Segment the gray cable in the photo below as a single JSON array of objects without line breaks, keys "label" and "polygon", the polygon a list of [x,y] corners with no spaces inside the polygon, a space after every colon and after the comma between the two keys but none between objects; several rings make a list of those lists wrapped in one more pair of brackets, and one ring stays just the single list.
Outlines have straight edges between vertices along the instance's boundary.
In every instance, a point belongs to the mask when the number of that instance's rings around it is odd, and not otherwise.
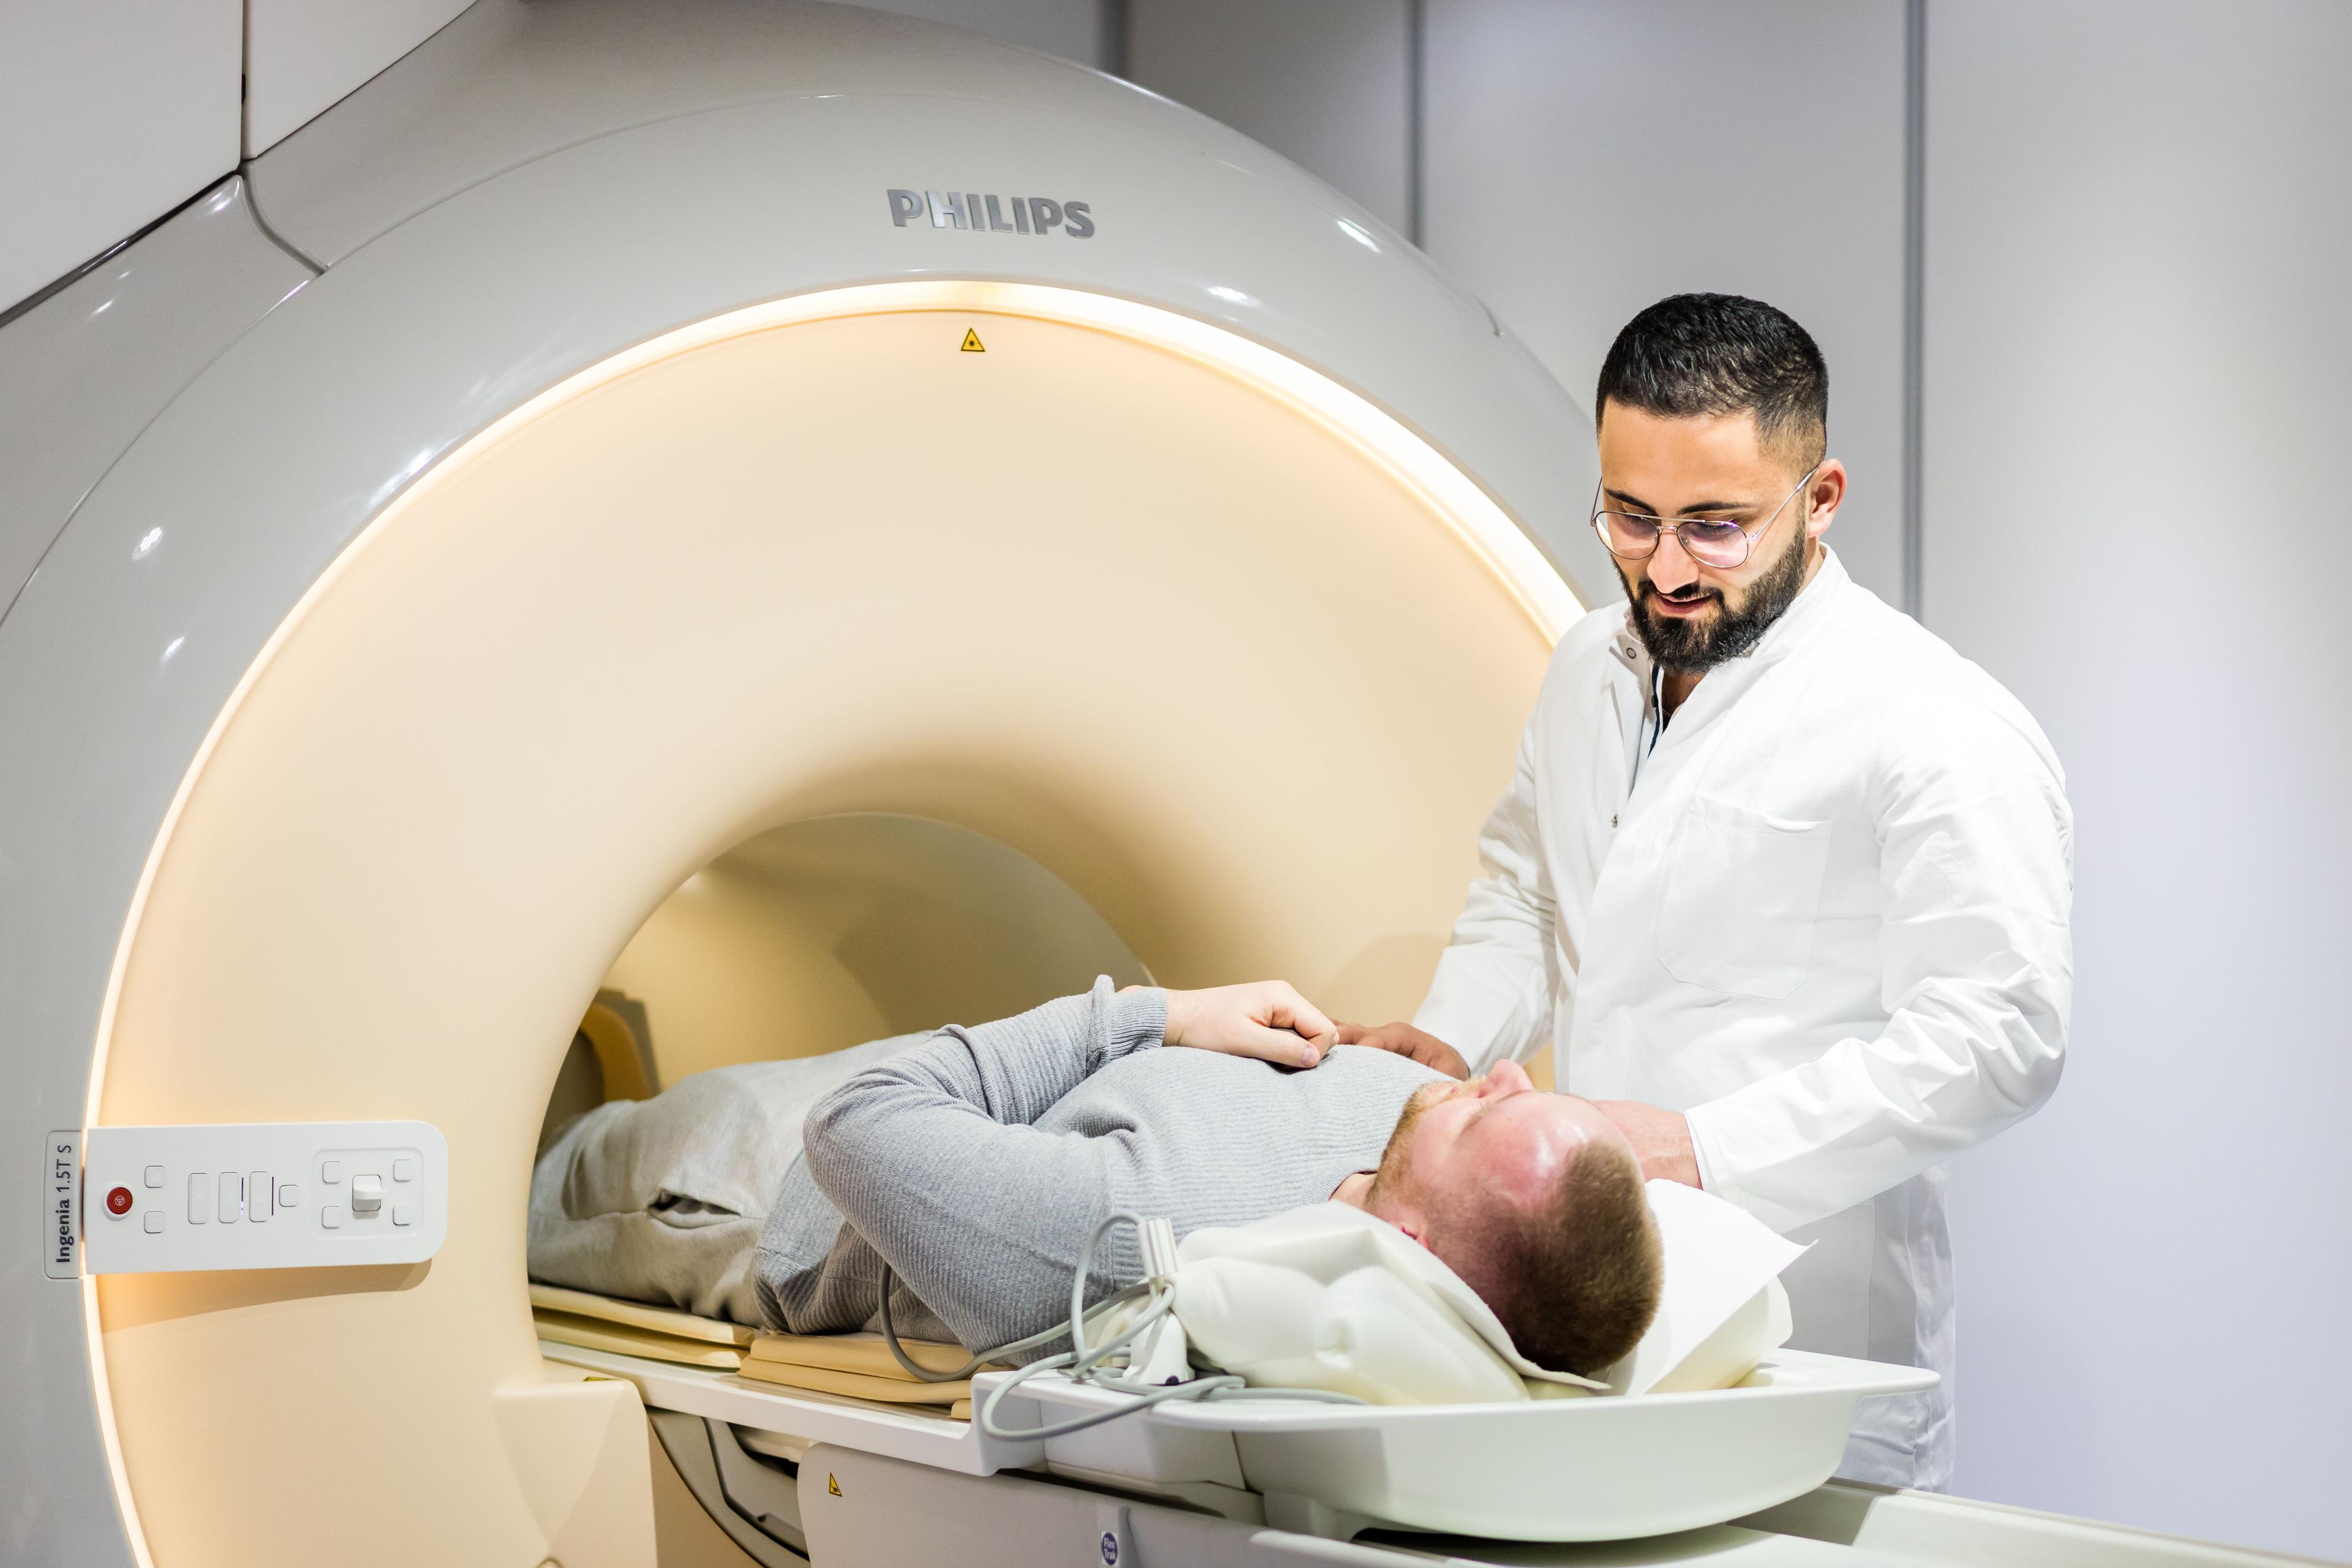
[{"label": "gray cable", "polygon": [[[1157,1388],[1135,1384],[1116,1371],[1097,1369],[1172,1310],[1175,1292],[1159,1281],[1143,1281],[1124,1289],[1087,1310],[1083,1296],[1097,1247],[1113,1226],[1124,1223],[1141,1228],[1140,1217],[1122,1210],[1105,1218],[1089,1236],[1073,1277],[1069,1322],[980,1353],[956,1373],[934,1373],[919,1366],[899,1344],[887,1300],[894,1275],[885,1267],[880,1316],[885,1342],[902,1368],[923,1383],[961,1381],[993,1360],[1036,1347],[1067,1334],[1073,1349],[1022,1366],[989,1394],[975,1415],[984,1435],[1003,1441],[1034,1441],[1065,1436],[1177,1399],[1281,1399],[1347,1404],[1368,1403],[1351,1395],[1319,1390],[1251,1389],[1237,1374],[1217,1373]],[[998,1403],[1030,1378],[1052,1370],[1066,1370],[1072,1381],[1089,1383],[1131,1397],[1127,1405],[1026,1429],[998,1426],[994,1417]],[[1101,1345],[1089,1349],[1085,1339],[1086,1321],[1147,1293],[1151,1301],[1136,1318]]]},{"label": "gray cable", "polygon": [[[1063,1338],[1070,1331],[1064,1324],[977,1353],[961,1368],[949,1372],[934,1372],[917,1363],[903,1348],[896,1331],[889,1303],[890,1288],[895,1281],[895,1272],[884,1265],[880,1314],[885,1342],[902,1369],[917,1380],[928,1383],[960,1382],[995,1361]],[[1148,1287],[1141,1282],[1124,1288],[1096,1305],[1089,1314],[1098,1316],[1146,1292]]]}]

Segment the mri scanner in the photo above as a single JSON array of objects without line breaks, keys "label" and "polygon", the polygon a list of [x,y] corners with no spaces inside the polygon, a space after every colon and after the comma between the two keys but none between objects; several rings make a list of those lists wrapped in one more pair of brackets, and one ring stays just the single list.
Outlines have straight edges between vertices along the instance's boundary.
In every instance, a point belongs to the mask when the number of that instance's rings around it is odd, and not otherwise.
[{"label": "mri scanner", "polygon": [[2249,1557],[1983,1505],[1831,1485],[1738,1525],[1619,1548],[1538,1548],[1269,1526],[1249,1487],[1086,1476],[1006,1454],[985,1465],[929,1462],[920,1434],[860,1444],[817,1400],[797,1425],[725,1380],[540,1342],[525,1297],[523,1203],[542,1116],[593,1047],[604,1092],[639,1092],[707,1068],[1012,1011],[1108,974],[1187,984],[1281,974],[1345,1017],[1407,1016],[1432,970],[1553,639],[1612,579],[1581,517],[1593,480],[1589,420],[1481,306],[1369,216],[1257,146],[1171,103],[1068,64],[864,11],[774,5],[483,0],[392,68],[161,225],[0,324],[0,1110],[22,1183],[6,1234],[0,1557],[37,1564],[727,1564],[819,1562],[1402,1562],[1434,1552],[1486,1561],[2250,1562]]}]

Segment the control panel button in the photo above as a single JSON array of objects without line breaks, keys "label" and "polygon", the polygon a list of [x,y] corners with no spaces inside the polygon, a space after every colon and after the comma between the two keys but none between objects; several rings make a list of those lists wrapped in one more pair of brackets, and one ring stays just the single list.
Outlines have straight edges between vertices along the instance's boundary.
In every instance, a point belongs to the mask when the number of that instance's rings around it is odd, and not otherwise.
[{"label": "control panel button", "polygon": [[[215,1270],[257,1271],[414,1265],[437,1254],[448,1228],[448,1147],[441,1130],[418,1120],[111,1125],[65,1129],[44,1142],[43,1222],[59,1246],[42,1271],[59,1279]],[[0,1342],[6,1342],[10,1314],[0,1307]],[[9,1099],[5,1068],[0,1068],[0,1103]]]}]

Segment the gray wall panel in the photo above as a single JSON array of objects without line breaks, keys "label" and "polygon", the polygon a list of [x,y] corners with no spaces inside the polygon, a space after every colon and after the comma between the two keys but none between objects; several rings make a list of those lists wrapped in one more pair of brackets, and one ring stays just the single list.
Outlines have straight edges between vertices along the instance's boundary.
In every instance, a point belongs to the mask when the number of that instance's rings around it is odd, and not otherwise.
[{"label": "gray wall panel", "polygon": [[1964,1162],[1955,1178],[1961,1331],[1959,1487],[1969,1494],[2335,1557],[2352,1557],[2352,1440],[2340,1406],[2352,1380],[2352,1184],[2343,1152],[2352,1044],[2338,982],[2352,947],[2352,716],[2337,553],[2352,342],[2343,258],[2352,247],[2351,8],[2308,0],[2250,0],[2225,8],[2175,0],[1971,0],[1930,13],[1924,616],[2027,700],[2065,760],[2078,819],[2078,994],[2068,1076],[2043,1115]]},{"label": "gray wall panel", "polygon": [[181,0],[161,6],[142,0],[0,0],[0,192],[5,192],[5,219],[0,219],[0,311],[8,309],[194,196],[236,168],[238,158],[243,9],[237,0]]},{"label": "gray wall panel", "polygon": [[874,8],[951,25],[985,38],[1032,48],[1099,68],[1110,68],[1117,64],[1106,56],[1109,32],[1105,0],[875,0]]},{"label": "gray wall panel", "polygon": [[1129,79],[1239,130],[1286,156],[1362,205],[1401,234],[1408,231],[1410,8],[1404,0],[1132,0]]},{"label": "gray wall panel", "polygon": [[1588,402],[1605,350],[1627,318],[1664,294],[1697,289],[1750,294],[1789,310],[1821,342],[1832,372],[1831,448],[1853,470],[1852,497],[1830,538],[1857,579],[1892,603],[1901,602],[1904,8],[1895,0],[1429,0],[1426,40],[1425,249],[1490,303],[1578,398]]}]

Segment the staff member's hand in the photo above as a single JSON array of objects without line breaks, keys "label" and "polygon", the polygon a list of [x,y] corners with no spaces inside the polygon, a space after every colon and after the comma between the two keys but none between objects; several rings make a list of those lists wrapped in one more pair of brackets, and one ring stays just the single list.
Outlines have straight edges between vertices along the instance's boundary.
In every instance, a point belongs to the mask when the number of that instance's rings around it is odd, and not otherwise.
[{"label": "staff member's hand", "polygon": [[1638,1101],[1601,1100],[1592,1102],[1625,1133],[1640,1163],[1644,1180],[1668,1179],[1697,1189],[1702,1184],[1686,1120],[1683,1114]]},{"label": "staff member's hand", "polygon": [[1332,1044],[1336,1025],[1286,982],[1274,981],[1190,991],[1167,990],[1168,1020],[1163,1034],[1164,1044],[1207,1049],[1300,1068],[1316,1067]]},{"label": "staff member's hand", "polygon": [[1467,1062],[1447,1043],[1402,1021],[1372,1027],[1351,1024],[1337,1025],[1336,1043],[1366,1046],[1394,1052],[1460,1080],[1470,1078]]}]

